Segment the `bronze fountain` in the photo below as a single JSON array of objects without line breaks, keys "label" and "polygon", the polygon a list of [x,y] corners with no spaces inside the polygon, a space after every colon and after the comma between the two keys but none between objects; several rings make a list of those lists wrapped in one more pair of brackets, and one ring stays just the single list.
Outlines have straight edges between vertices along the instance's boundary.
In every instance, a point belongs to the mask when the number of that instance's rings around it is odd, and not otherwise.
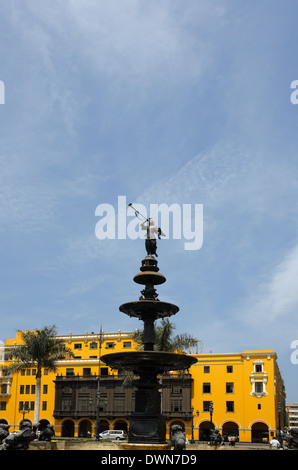
[{"label": "bronze fountain", "polygon": [[181,353],[155,351],[154,347],[156,340],[154,326],[156,320],[174,315],[180,310],[176,305],[166,302],[160,301],[154,286],[164,284],[167,280],[159,271],[156,258],[156,240],[153,233],[157,233],[160,239],[160,229],[157,230],[152,219],[146,219],[150,224],[144,228],[147,229],[146,244],[147,255],[142,261],[141,272],[134,276],[134,282],[144,286],[139,300],[122,304],[118,309],[131,317],[136,317],[144,323],[142,342],[144,350],[106,354],[100,358],[104,363],[113,369],[131,371],[139,378],[136,382],[135,409],[130,418],[128,442],[136,444],[166,444],[166,423],[161,411],[161,386],[157,376],[166,372],[180,370],[187,370],[193,364],[197,362],[197,358]]}]

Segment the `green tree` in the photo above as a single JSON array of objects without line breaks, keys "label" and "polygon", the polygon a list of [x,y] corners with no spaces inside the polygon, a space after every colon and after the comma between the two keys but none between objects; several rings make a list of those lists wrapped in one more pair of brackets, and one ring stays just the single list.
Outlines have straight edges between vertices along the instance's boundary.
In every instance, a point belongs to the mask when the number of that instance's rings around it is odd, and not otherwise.
[{"label": "green tree", "polygon": [[[173,333],[176,328],[175,324],[171,322],[168,318],[161,320],[161,324],[155,327],[156,342],[154,346],[154,350],[157,351],[171,352],[184,350],[187,348],[194,347],[198,345],[198,339],[194,338],[190,335],[185,333],[174,336],[173,337]],[[129,371],[123,371],[124,377],[123,385],[128,387],[132,384],[134,376],[133,372]],[[143,347],[142,341],[143,331],[139,330],[133,335],[134,341],[138,344],[138,348],[141,350]],[[179,374],[183,375],[183,371],[179,371]]]},{"label": "green tree", "polygon": [[41,385],[42,369],[45,368],[55,373],[57,369],[56,362],[67,357],[73,357],[72,351],[68,348],[66,348],[62,340],[56,338],[57,332],[56,325],[52,326],[46,326],[41,329],[25,332],[18,330],[24,343],[25,344],[18,345],[12,348],[9,354],[9,359],[14,359],[14,363],[10,365],[8,369],[13,373],[20,371],[22,369],[32,367],[36,367],[36,388],[33,425],[37,427],[39,420],[40,407]]},{"label": "green tree", "polygon": [[[153,350],[160,351],[164,351],[171,352],[180,350],[184,350],[188,348],[197,346],[198,340],[190,335],[185,333],[173,336],[174,331],[176,328],[175,324],[171,322],[168,318],[161,320],[161,325],[155,326],[156,342]],[[139,331],[134,334],[134,340],[139,344],[140,350],[142,346],[142,331]]]}]

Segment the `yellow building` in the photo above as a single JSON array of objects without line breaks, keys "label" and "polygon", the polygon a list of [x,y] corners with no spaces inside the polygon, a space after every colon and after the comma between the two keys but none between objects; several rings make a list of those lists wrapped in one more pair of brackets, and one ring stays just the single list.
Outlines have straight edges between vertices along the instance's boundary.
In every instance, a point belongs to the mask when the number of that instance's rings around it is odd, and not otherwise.
[{"label": "yellow building", "polygon": [[[194,380],[194,384],[192,405],[194,409],[194,427],[203,437],[204,429],[208,428],[210,418],[209,403],[213,402],[213,412],[212,421],[215,427],[221,430],[222,435],[229,434],[239,434],[239,441],[260,441],[278,431],[278,403],[282,403],[282,410],[284,410],[285,396],[284,386],[277,363],[277,354],[272,350],[266,351],[244,351],[240,353],[205,354],[196,355],[198,362],[192,366],[190,371]],[[282,412],[281,421],[281,427],[284,422],[284,412]],[[199,410],[199,416],[195,413]]]},{"label": "yellow building", "polygon": [[[238,435],[241,442],[261,441],[278,432],[279,412],[281,407],[280,421],[283,428],[284,418],[285,391],[277,363],[277,354],[272,350],[264,351],[244,351],[240,353],[196,354],[197,362],[182,379],[176,374],[165,374],[161,380],[163,388],[163,411],[166,415],[168,431],[173,422],[184,425],[188,439],[208,440],[212,417],[212,427],[218,428],[222,435]],[[53,424],[57,436],[64,435],[77,436],[89,434],[93,436],[95,427],[96,393],[100,367],[101,393],[101,429],[128,429],[133,392],[122,388],[123,377],[99,361],[100,354],[131,350],[137,348],[130,333],[119,332],[117,333],[90,334],[57,336],[75,353],[73,358],[57,362],[58,372],[54,374],[44,369],[42,377],[40,422]],[[5,359],[5,349],[22,342],[18,333],[16,338],[6,340],[0,354],[0,421],[10,425],[10,431],[18,429],[23,418],[33,421],[34,410],[36,369],[32,367],[13,375],[5,375],[2,367],[9,364]],[[73,404],[75,399],[81,400],[79,406]],[[211,417],[210,408],[211,402],[213,409]]]}]

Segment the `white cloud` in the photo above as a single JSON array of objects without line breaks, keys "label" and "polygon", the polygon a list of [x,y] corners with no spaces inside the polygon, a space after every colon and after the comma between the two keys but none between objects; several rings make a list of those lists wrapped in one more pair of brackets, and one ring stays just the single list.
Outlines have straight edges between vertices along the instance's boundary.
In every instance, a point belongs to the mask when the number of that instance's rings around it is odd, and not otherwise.
[{"label": "white cloud", "polygon": [[100,283],[104,280],[104,276],[102,275],[98,275],[100,276],[97,276],[85,279],[82,279],[74,281],[72,286],[66,293],[67,296],[84,294],[94,289],[99,287]]},{"label": "white cloud", "polygon": [[252,158],[251,152],[234,143],[232,139],[227,138],[226,141],[222,141],[214,144],[211,148],[204,150],[194,157],[183,163],[183,164],[178,172],[158,181],[147,188],[144,194],[139,196],[139,203],[142,197],[146,202],[186,202],[205,203],[214,208],[220,207],[228,200],[235,195],[235,191],[243,186],[243,182],[258,171],[260,164],[256,159]]},{"label": "white cloud", "polygon": [[38,171],[35,171],[34,165],[27,165],[21,157],[17,155],[4,156],[0,156],[0,199],[1,203],[0,220],[0,231],[12,230],[17,230],[20,234],[30,231],[38,231],[43,230],[45,223],[53,222],[57,205],[57,197],[48,185],[44,186],[38,175]]},{"label": "white cloud", "polygon": [[211,10],[207,2],[191,2],[190,6],[171,1],[157,2],[148,2],[136,0],[85,1],[79,0],[66,0],[59,4],[47,1],[39,2],[32,0],[26,4],[15,3],[12,17],[25,45],[32,48],[39,57],[50,79],[49,87],[52,97],[61,101],[61,106],[64,110],[66,119],[73,120],[71,100],[78,98],[70,94],[63,96],[59,87],[59,74],[63,73],[66,81],[79,72],[76,59],[80,58],[81,70],[88,74],[95,75],[99,88],[103,86],[107,89],[112,86],[113,93],[122,95],[124,90],[138,90],[138,99],[154,101],[154,92],[159,98],[167,89],[182,83],[185,87],[189,81],[197,78],[208,65],[212,56],[211,51],[215,44],[211,35],[212,28],[219,28],[225,12],[221,2],[214,0]]},{"label": "white cloud", "polygon": [[251,308],[251,314],[255,320],[257,318],[261,321],[263,320],[269,323],[279,321],[283,322],[293,320],[293,316],[297,314],[298,308],[298,291],[297,287],[298,271],[298,245],[296,245],[275,268],[270,280],[266,283],[262,284],[256,293],[257,298]]},{"label": "white cloud", "polygon": [[[188,34],[183,23],[183,15],[179,17],[179,23],[175,14],[181,14],[180,8],[173,8],[171,3],[165,2],[159,3],[130,0],[124,3],[120,1],[101,2],[95,1],[84,2],[76,1],[69,3],[69,11],[72,20],[78,29],[81,51],[90,58],[99,71],[111,77],[125,81],[142,82],[144,86],[155,78],[164,79],[168,82],[166,71],[170,74],[173,81],[179,80],[179,71],[185,77],[191,75],[197,75],[206,56],[203,44],[193,42],[194,36]],[[199,22],[203,21],[203,13],[203,9],[199,9],[197,18]],[[183,4],[183,14],[189,10]]]}]

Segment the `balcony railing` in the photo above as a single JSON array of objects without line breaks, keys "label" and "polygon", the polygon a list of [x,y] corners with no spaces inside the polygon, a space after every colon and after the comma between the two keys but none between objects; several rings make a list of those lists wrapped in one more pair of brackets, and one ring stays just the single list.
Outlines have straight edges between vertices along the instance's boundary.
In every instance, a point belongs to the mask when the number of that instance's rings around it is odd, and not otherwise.
[{"label": "balcony railing", "polygon": [[85,379],[86,380],[98,380],[98,377],[102,380],[109,380],[113,379],[115,380],[119,379],[123,380],[125,376],[121,375],[116,375],[112,374],[108,375],[101,375],[99,376],[96,374],[77,375],[73,374],[74,375],[71,374],[67,375],[57,375],[55,380],[58,381],[81,381]]}]

